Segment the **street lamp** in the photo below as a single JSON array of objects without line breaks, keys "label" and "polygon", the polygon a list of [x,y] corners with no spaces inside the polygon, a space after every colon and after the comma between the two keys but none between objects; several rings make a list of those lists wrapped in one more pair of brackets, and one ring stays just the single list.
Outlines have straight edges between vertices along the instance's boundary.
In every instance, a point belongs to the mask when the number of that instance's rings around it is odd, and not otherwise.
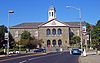
[{"label": "street lamp", "polygon": [[80,21],[80,31],[81,43],[81,50],[82,48],[82,43],[83,39],[82,38],[82,21],[81,23],[82,19],[82,13],[80,8],[78,8],[71,6],[65,6],[68,8],[72,8],[79,11],[79,15]]},{"label": "street lamp", "polygon": [[15,12],[12,10],[8,10],[8,28],[7,26],[8,30],[8,34],[7,45],[7,55],[9,55],[9,38],[10,28],[9,30],[10,25],[9,21],[10,21],[9,17],[11,16],[9,15]]}]

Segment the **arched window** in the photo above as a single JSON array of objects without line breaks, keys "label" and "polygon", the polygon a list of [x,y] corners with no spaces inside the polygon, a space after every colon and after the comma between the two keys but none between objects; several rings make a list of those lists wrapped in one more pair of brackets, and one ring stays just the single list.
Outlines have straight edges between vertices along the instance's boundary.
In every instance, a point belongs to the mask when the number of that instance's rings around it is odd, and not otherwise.
[{"label": "arched window", "polygon": [[56,29],[52,29],[52,34],[55,35],[56,35]]},{"label": "arched window", "polygon": [[51,12],[49,12],[49,16],[51,16]]},{"label": "arched window", "polygon": [[53,40],[52,43],[52,44],[54,48],[56,44],[56,40]]},{"label": "arched window", "polygon": [[19,35],[18,31],[15,32],[15,37],[18,37]]},{"label": "arched window", "polygon": [[47,29],[46,31],[47,35],[50,35],[51,33],[50,29]]},{"label": "arched window", "polygon": [[59,48],[62,44],[62,42],[59,38],[58,42]]},{"label": "arched window", "polygon": [[61,35],[62,33],[62,31],[59,27],[58,31],[58,35]]},{"label": "arched window", "polygon": [[50,40],[47,40],[47,46],[48,48],[51,44]]},{"label": "arched window", "polygon": [[53,11],[52,13],[52,18],[53,16]]}]

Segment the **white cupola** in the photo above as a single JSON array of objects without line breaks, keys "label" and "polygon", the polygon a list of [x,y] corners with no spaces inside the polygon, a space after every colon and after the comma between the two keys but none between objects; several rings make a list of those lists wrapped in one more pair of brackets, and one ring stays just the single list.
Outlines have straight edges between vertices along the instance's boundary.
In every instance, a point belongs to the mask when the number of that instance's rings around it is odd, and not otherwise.
[{"label": "white cupola", "polygon": [[54,7],[52,6],[51,6],[48,11],[48,21],[49,21],[56,18],[56,11]]}]

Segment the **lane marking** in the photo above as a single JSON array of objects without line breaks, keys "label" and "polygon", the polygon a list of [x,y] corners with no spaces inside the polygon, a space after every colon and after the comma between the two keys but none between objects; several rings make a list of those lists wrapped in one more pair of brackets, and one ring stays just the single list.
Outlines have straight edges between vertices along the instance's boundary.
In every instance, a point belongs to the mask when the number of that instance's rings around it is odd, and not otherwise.
[{"label": "lane marking", "polygon": [[32,56],[30,55],[24,55],[26,56],[22,56],[13,58],[2,60],[0,60],[0,62],[9,61],[7,60],[12,60],[25,57]]},{"label": "lane marking", "polygon": [[48,53],[37,53],[39,54],[34,54],[22,56],[17,57],[8,59],[0,60],[0,62],[4,62],[5,61],[17,59],[26,57],[31,56],[33,56],[44,55]]},{"label": "lane marking", "polygon": [[29,61],[33,59],[28,59]]},{"label": "lane marking", "polygon": [[[32,58],[28,59],[28,61],[30,61],[36,59],[47,57],[52,56],[58,55],[63,53],[57,53],[59,54],[55,54],[43,56]],[[20,62],[19,63],[23,62],[21,63],[25,63],[22,61]]]},{"label": "lane marking", "polygon": [[24,63],[28,60],[25,60],[20,63]]}]

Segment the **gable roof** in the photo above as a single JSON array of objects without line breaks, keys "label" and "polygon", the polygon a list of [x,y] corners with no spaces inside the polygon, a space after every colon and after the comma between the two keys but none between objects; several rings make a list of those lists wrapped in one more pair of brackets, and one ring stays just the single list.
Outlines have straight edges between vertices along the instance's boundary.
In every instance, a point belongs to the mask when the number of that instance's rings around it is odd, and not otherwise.
[{"label": "gable roof", "polygon": [[59,21],[55,19],[53,19],[41,25],[42,26],[67,26],[67,23],[66,25],[62,22]]}]

